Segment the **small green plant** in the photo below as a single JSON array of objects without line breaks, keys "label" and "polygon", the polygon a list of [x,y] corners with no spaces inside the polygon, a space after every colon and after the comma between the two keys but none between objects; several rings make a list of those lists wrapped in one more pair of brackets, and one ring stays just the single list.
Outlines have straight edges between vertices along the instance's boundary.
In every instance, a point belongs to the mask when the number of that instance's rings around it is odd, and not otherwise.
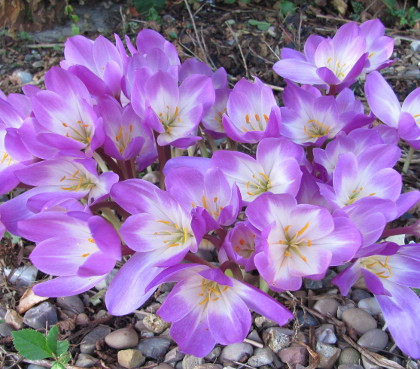
[{"label": "small green plant", "polygon": [[64,9],[65,14],[70,18],[73,23],[72,22],[71,28],[73,35],[77,35],[80,34],[80,27],[76,24],[79,22],[79,18],[77,14],[74,13],[74,9],[68,2]]},{"label": "small green plant", "polygon": [[65,369],[65,367],[68,363],[70,359],[70,355],[68,352],[69,345],[68,341],[60,341],[57,339],[58,335],[58,327],[55,326],[51,328],[46,336],[39,332],[31,329],[25,329],[12,332],[14,346],[20,355],[30,360],[40,360],[48,358],[56,360],[51,369]]},{"label": "small green plant", "polygon": [[397,0],[381,0],[387,8],[387,12],[389,16],[395,19],[395,17],[398,21],[399,26],[403,27],[407,26],[411,28],[418,22],[420,21],[420,12],[413,6],[408,8],[405,6],[402,8],[398,6]]},{"label": "small green plant", "polygon": [[351,17],[354,21],[358,21],[359,20],[362,13],[365,8],[365,7],[361,2],[357,1],[351,1],[351,4],[353,9],[353,13],[351,16]]},{"label": "small green plant", "polygon": [[296,7],[294,3],[290,1],[284,0],[279,0],[279,13],[282,18],[286,18],[287,16],[292,15],[295,13],[296,9]]},{"label": "small green plant", "polygon": [[161,11],[165,5],[166,4],[166,0],[134,0],[134,5],[137,11],[140,13],[145,15],[147,20],[151,20],[160,23],[161,19],[159,15],[159,11]]},{"label": "small green plant", "polygon": [[259,21],[254,19],[250,19],[249,21],[248,19],[248,24],[249,24],[258,28],[258,30],[263,31],[267,31],[270,27],[271,26],[270,23],[263,21]]}]

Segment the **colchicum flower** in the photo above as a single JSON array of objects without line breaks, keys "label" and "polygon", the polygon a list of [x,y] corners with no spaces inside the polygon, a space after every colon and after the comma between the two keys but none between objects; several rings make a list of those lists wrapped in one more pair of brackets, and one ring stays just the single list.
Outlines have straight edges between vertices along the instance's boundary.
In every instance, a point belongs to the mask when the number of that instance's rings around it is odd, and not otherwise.
[{"label": "colchicum flower", "polygon": [[420,332],[418,328],[420,324],[420,297],[410,288],[420,288],[420,272],[419,268],[420,256],[420,244],[410,244],[403,246],[385,242],[381,244],[376,244],[364,249],[364,255],[351,264],[348,268],[335,277],[333,281],[340,289],[341,293],[345,296],[353,284],[363,276],[367,287],[375,296],[380,306],[389,330],[399,348],[406,354],[415,359],[420,359]]},{"label": "colchicum flower", "polygon": [[200,357],[206,356],[214,347],[217,342],[226,345],[243,341],[247,336],[252,322],[250,309],[275,321],[280,325],[286,324],[293,316],[286,308],[263,292],[245,283],[226,276],[221,270],[202,265],[188,264],[183,264],[166,269],[149,285],[153,287],[166,282],[178,282],[157,312],[165,321],[172,323],[170,333],[182,352]]}]

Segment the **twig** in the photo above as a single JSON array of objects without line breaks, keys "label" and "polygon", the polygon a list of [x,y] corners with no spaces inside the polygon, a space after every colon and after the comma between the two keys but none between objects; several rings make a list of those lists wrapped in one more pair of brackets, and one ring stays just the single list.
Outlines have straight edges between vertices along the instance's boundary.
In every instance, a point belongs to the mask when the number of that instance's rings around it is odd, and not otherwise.
[{"label": "twig", "polygon": [[282,59],[280,57],[272,48],[264,39],[263,41],[264,43],[275,56],[278,60]]},{"label": "twig", "polygon": [[[54,362],[53,361],[45,360],[30,360],[22,357],[22,356],[15,354],[7,354],[17,362],[15,363],[22,362],[26,362],[24,363],[32,364],[45,367],[47,368],[51,368],[54,364]],[[77,366],[70,365],[66,365],[66,369],[82,369],[81,367]]]},{"label": "twig", "polygon": [[31,48],[51,48],[64,47],[64,44],[62,43],[42,43],[40,44],[31,44],[23,45],[24,47]]},{"label": "twig", "polygon": [[242,49],[237,37],[230,24],[226,21],[225,23],[232,34],[236,43],[237,43],[244,66],[246,73],[246,75],[249,79],[249,73],[245,57],[244,56]]},{"label": "twig", "polygon": [[199,34],[194,20],[194,16],[191,11],[191,9],[189,5],[188,0],[184,0],[187,10],[190,16],[193,27],[196,37],[199,47],[207,64],[210,64],[207,57],[206,53],[202,44],[200,40]]},{"label": "twig", "polygon": [[412,159],[413,153],[414,155],[414,149],[411,145],[410,147],[407,156],[405,160],[404,165],[402,169],[403,174],[404,173],[407,173],[410,163]]},{"label": "twig", "polygon": [[247,338],[245,338],[243,342],[248,343],[258,348],[262,348],[265,346],[261,343]]}]

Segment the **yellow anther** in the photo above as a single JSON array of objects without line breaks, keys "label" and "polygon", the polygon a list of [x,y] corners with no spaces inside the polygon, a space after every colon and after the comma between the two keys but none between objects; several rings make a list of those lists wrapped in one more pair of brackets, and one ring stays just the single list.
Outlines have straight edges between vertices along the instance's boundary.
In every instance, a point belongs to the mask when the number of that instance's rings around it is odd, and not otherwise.
[{"label": "yellow anther", "polygon": [[308,222],[302,229],[297,232],[297,236],[299,236],[303,234],[307,229],[309,227],[310,223]]},{"label": "yellow anther", "polygon": [[177,106],[175,110],[174,116],[176,117],[179,113],[179,107]]},{"label": "yellow anther", "polygon": [[198,304],[201,305],[202,305],[209,301],[209,297],[207,297]]},{"label": "yellow anther", "polygon": [[215,294],[220,295],[220,292],[215,289],[211,287],[208,287],[210,291],[214,292]]},{"label": "yellow anther", "polygon": [[67,124],[63,122],[62,124],[64,127],[68,127],[68,125]]},{"label": "yellow anther", "polygon": [[290,253],[287,249],[284,254],[286,258],[287,257],[290,257]]},{"label": "yellow anther", "polygon": [[260,116],[257,114],[254,115],[256,120],[259,121],[260,121]]},{"label": "yellow anther", "polygon": [[169,247],[174,247],[179,246],[179,243],[172,243],[167,246]]},{"label": "yellow anther", "polygon": [[266,122],[268,122],[269,118],[266,114],[263,114],[263,116]]},{"label": "yellow anther", "polygon": [[248,132],[248,129],[247,129],[243,126],[241,127],[244,132]]},{"label": "yellow anther", "polygon": [[83,254],[80,256],[84,258],[90,255],[90,253],[84,253],[86,254]]},{"label": "yellow anther", "polygon": [[284,229],[284,232],[287,232],[291,227],[291,225],[287,225]]},{"label": "yellow anther", "polygon": [[329,57],[327,60],[327,64],[328,62],[329,64],[332,59],[332,57]]},{"label": "yellow anther", "polygon": [[214,197],[213,201],[216,203],[218,201],[218,197]]},{"label": "yellow anther", "polygon": [[202,197],[202,203],[204,208],[207,208],[207,200],[205,196],[203,194]]},{"label": "yellow anther", "polygon": [[312,246],[312,241],[311,240],[307,240],[307,245],[308,247]]},{"label": "yellow anther", "polygon": [[96,243],[95,242],[93,238],[88,238],[87,240],[92,243]]},{"label": "yellow anther", "polygon": [[246,123],[249,124],[250,124],[250,121],[249,114],[246,114],[245,117]]},{"label": "yellow anther", "polygon": [[373,52],[369,54],[368,58],[370,58],[375,54],[377,53],[375,52]]},{"label": "yellow anther", "polygon": [[270,180],[270,178],[264,173],[260,172],[259,175],[261,175],[268,183]]},{"label": "yellow anther", "polygon": [[170,221],[162,220],[157,220],[156,222],[162,223],[163,224],[169,225],[172,223]]},{"label": "yellow anther", "polygon": [[118,133],[116,137],[116,141],[119,141],[122,137],[123,126],[120,126]]},{"label": "yellow anther", "polygon": [[239,242],[239,244],[243,246],[245,243],[246,242],[242,239],[240,239]]},{"label": "yellow anther", "polygon": [[375,196],[376,193],[372,193],[370,194],[368,195],[370,196]]},{"label": "yellow anther", "polygon": [[73,174],[71,178],[74,178],[78,175],[79,171],[80,170],[76,170]]},{"label": "yellow anther", "polygon": [[63,176],[60,180],[60,182],[64,181],[66,178],[66,176]]},{"label": "yellow anther", "polygon": [[130,134],[133,130],[133,126],[134,125],[130,124],[129,128]]}]

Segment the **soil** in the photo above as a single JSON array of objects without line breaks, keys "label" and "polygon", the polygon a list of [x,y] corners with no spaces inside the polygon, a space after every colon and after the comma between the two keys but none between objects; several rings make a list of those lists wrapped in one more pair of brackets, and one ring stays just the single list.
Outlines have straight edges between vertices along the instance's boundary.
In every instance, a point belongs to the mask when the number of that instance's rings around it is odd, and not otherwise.
[{"label": "soil", "polygon": [[[245,4],[236,1],[232,6],[222,1],[190,1],[190,14],[184,1],[168,1],[155,20],[149,20],[145,15],[139,14],[133,5],[127,1],[88,2],[84,5],[73,4],[75,13],[79,18],[77,25],[70,21],[41,32],[18,32],[0,31],[0,89],[6,94],[19,92],[26,82],[42,87],[46,71],[62,60],[65,39],[71,36],[76,26],[81,34],[94,39],[101,33],[113,40],[113,33],[128,34],[133,40],[140,29],[151,28],[160,32],[175,44],[182,59],[193,57],[209,63],[214,69],[224,67],[227,71],[232,85],[243,77],[250,78],[255,76],[272,86],[279,97],[285,82],[273,72],[272,66],[278,59],[283,46],[302,50],[306,38],[313,33],[331,37],[342,24],[354,20],[362,21],[380,16],[387,25],[387,35],[395,38],[394,64],[383,73],[402,101],[413,90],[419,86],[420,76],[420,47],[413,49],[420,38],[419,23],[405,29],[398,24],[398,19],[388,20],[382,2],[373,6],[359,2],[364,10],[356,14],[354,2],[317,0],[313,2],[301,2],[294,13],[286,17],[279,16],[279,1],[260,0]],[[106,314],[101,293],[88,292],[81,296],[85,304],[86,321],[82,324],[77,323],[77,317],[67,315],[61,307],[57,307],[59,314],[60,338],[70,340],[73,368],[80,353],[79,345],[83,337],[99,324],[107,325],[114,329],[137,324],[142,318],[141,314],[118,317],[112,317]],[[335,324],[339,331],[343,329],[342,322],[317,314],[312,309],[314,302],[328,294],[332,287],[315,289],[308,285],[300,292],[299,298],[287,297],[281,301],[291,308],[303,308],[312,313],[322,321]],[[29,263],[27,257],[34,246],[19,240],[3,239],[0,251],[0,264],[12,269]],[[10,337],[0,337],[0,368],[24,368],[30,361],[17,357]],[[25,290],[5,280],[0,285],[1,308],[14,311]],[[117,351],[100,342],[96,347],[94,356],[98,358],[95,368],[122,368],[116,363]],[[416,152],[408,173],[404,175],[404,191],[420,189],[419,176],[420,153]],[[297,325],[289,327],[310,337],[307,347],[309,354],[314,353],[313,329]],[[407,365],[407,358],[398,351],[395,359],[395,351],[382,350],[378,355],[383,358],[390,358],[403,365]],[[162,291],[158,291],[141,310],[147,313],[154,312],[156,302]],[[410,224],[417,219],[418,214],[410,213],[398,225]],[[158,365],[158,361],[149,359],[142,367],[151,368]],[[355,91],[363,99],[363,90],[360,84],[355,86]],[[348,303],[352,298],[337,297],[341,303]],[[47,367],[52,365],[50,361],[37,362]],[[316,367],[315,355],[311,360],[312,369]],[[406,153],[409,147],[402,145],[402,150]],[[240,362],[233,367],[244,367]],[[56,299],[49,299],[51,303],[56,304]],[[397,170],[403,168],[399,162]],[[348,7],[343,12],[343,4]],[[174,347],[173,342],[168,350]],[[389,365],[379,361],[384,366]]]}]

